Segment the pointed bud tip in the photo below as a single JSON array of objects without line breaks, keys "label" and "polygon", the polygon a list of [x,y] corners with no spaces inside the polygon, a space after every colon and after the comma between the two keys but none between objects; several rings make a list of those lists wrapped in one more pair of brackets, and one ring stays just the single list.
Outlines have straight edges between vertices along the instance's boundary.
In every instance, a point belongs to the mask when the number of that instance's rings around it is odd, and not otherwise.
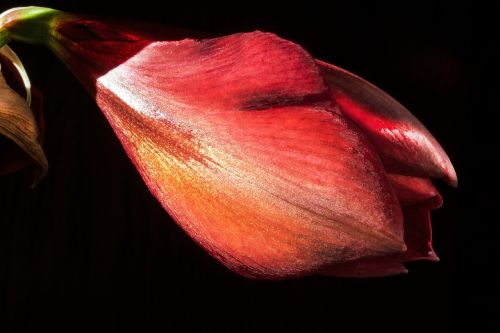
[{"label": "pointed bud tip", "polygon": [[454,167],[450,159],[441,146],[439,146],[440,150],[437,154],[435,161],[435,165],[434,170],[436,170],[434,175],[430,177],[436,177],[440,178],[444,181],[451,186],[456,188],[458,185],[458,180],[456,172]]},{"label": "pointed bud tip", "polygon": [[455,170],[450,160],[449,162],[447,166],[446,166],[445,180],[448,184],[456,188],[457,186],[458,188],[458,178]]}]

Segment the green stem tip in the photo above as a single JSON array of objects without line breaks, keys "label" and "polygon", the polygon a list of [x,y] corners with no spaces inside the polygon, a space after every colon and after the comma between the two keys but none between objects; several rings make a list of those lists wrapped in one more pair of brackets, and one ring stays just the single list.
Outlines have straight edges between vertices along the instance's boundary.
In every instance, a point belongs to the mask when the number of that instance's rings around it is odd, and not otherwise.
[{"label": "green stem tip", "polygon": [[0,14],[0,47],[4,45],[12,40],[16,40],[28,43],[46,43],[49,33],[56,18],[62,14],[62,12],[54,9],[41,7],[29,6],[31,7],[20,7],[10,9]]}]

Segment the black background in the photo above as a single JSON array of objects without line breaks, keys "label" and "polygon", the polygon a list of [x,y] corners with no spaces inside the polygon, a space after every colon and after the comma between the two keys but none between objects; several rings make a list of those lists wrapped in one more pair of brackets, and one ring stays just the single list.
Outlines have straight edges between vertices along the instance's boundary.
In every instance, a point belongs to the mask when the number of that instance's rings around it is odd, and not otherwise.
[{"label": "black background", "polygon": [[498,286],[498,216],[490,215],[498,207],[496,137],[500,131],[496,122],[498,86],[497,82],[498,36],[495,21],[499,8],[442,3],[364,4],[329,1],[330,9],[317,2],[289,3],[171,1],[161,6],[150,0],[118,5],[103,1],[1,1],[0,10],[27,4],[39,4],[65,10],[155,22],[219,34],[259,29],[274,32],[303,46],[316,57],[353,71],[386,90],[410,109],[435,135],[452,159],[459,176],[458,190],[436,182],[444,197],[445,205],[432,215],[436,250],[442,259],[440,263],[411,263],[409,275],[378,279],[355,280],[315,276],[290,281],[263,281],[249,280],[231,273],[195,245],[168,216],[148,191],[93,101],[66,68],[50,53],[40,47],[12,44],[26,65],[34,84],[44,95],[47,126],[45,147],[50,165],[49,176],[34,190],[29,189],[31,172],[25,171],[0,178],[0,331],[33,332],[43,330],[75,332],[102,331],[184,331],[196,324],[219,331],[239,331],[296,330],[301,322],[307,323],[309,331],[356,331],[361,328],[391,331],[449,331],[469,323],[479,332],[499,325]]}]

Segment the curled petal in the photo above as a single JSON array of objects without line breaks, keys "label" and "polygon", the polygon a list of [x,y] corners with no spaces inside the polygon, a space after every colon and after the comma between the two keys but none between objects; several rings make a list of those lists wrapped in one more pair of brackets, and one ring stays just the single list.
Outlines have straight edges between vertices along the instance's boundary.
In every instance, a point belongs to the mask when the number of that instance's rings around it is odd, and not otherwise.
[{"label": "curled petal", "polygon": [[333,65],[318,61],[318,65],[322,68],[323,74],[327,83],[331,88],[332,97],[340,107],[343,113],[364,130],[379,152],[387,169],[391,172],[423,177],[439,177],[451,184],[457,186],[457,177],[455,171],[447,155],[436,140],[420,122],[403,106],[383,91],[359,77]]},{"label": "curled petal", "polygon": [[[13,141],[4,136],[0,135],[0,176],[8,174],[25,168],[33,165],[35,161],[19,146]],[[43,143],[44,125],[44,119],[42,109],[42,96],[36,89],[32,88],[32,93],[31,110],[32,110],[39,129],[39,142]],[[35,169],[34,182],[35,185],[43,175],[45,171],[39,169]]]},{"label": "curled petal", "polygon": [[424,205],[415,205],[403,207],[405,232],[404,237],[407,248],[406,252],[396,256],[399,259],[404,262],[418,260],[426,260],[435,261],[439,260],[432,247],[432,229],[431,225],[430,212],[429,208]]},{"label": "curled petal", "polygon": [[443,200],[440,194],[429,179],[393,174],[388,174],[388,177],[392,185],[401,204],[404,206],[419,204],[424,205],[432,209],[436,209],[442,206]]},{"label": "curled petal", "polygon": [[32,96],[32,90],[31,83],[23,64],[17,55],[9,46],[6,45],[0,48],[0,62],[2,73],[9,87],[24,98],[25,98],[27,103],[31,108]]}]

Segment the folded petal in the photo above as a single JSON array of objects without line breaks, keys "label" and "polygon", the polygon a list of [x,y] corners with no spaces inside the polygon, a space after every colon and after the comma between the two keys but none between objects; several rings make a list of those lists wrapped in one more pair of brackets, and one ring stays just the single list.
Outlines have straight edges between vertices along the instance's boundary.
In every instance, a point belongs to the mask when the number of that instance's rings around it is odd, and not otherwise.
[{"label": "folded petal", "polygon": [[443,201],[441,196],[437,190],[429,179],[393,174],[388,174],[388,177],[392,186],[393,187],[400,202],[404,206],[413,205],[417,204],[424,205],[432,209],[436,209],[442,206]]},{"label": "folded petal", "polygon": [[[31,166],[32,166],[36,161],[13,141],[5,136],[0,135],[0,176],[8,174],[25,168]],[[42,109],[42,95],[37,90],[32,88],[32,100],[31,107],[37,124],[39,129],[39,141],[43,143],[44,125],[44,119]],[[34,182],[36,183],[43,174],[43,170],[37,170],[35,173],[35,177]]]},{"label": "folded petal", "polygon": [[405,252],[396,254],[370,258],[364,258],[343,263],[328,266],[318,271],[318,274],[340,277],[379,277],[403,274],[408,272],[403,263],[413,261],[419,260],[438,261],[439,259],[432,247],[432,235],[429,208],[424,205],[403,206],[404,220],[404,238],[407,248]]},{"label": "folded petal", "polygon": [[383,91],[359,77],[333,65],[318,61],[326,81],[330,87],[332,96],[335,101],[340,107],[343,113],[364,130],[379,152],[386,167],[390,172],[422,177],[439,177],[453,185],[457,185],[457,179],[455,171],[447,155],[437,141],[421,123],[418,119],[413,116],[407,109]]},{"label": "folded petal", "polygon": [[395,257],[404,262],[418,260],[423,260],[438,261],[439,259],[435,253],[432,246],[432,229],[431,225],[430,212],[429,208],[424,205],[415,205],[403,207],[404,221],[404,239],[407,246],[407,251]]},{"label": "folded petal", "polygon": [[[309,274],[326,264],[404,251],[402,215],[398,201],[387,179],[381,162],[364,135],[331,105],[329,94],[315,61],[297,45],[267,33],[238,34],[216,39],[140,43],[134,48],[134,41],[122,42],[71,38],[70,29],[65,29],[64,39],[53,42],[62,58],[96,96],[97,101],[149,188],[175,220],[204,248],[230,268],[247,276],[277,278]],[[115,64],[108,55],[113,47]]]},{"label": "folded petal", "polygon": [[394,174],[388,174],[388,177],[402,206],[404,221],[404,239],[407,246],[407,251],[391,257],[398,261],[407,262],[405,261],[424,260],[436,261],[439,260],[432,247],[432,230],[430,214],[430,210],[440,208],[443,202],[441,196],[430,180],[422,178],[398,175]]},{"label": "folded petal", "polygon": [[351,277],[355,278],[378,277],[382,277],[403,274],[409,272],[401,262],[390,257],[382,257],[380,258],[366,258],[347,262],[331,266],[324,269],[319,272],[320,275],[323,275],[339,277]]}]

